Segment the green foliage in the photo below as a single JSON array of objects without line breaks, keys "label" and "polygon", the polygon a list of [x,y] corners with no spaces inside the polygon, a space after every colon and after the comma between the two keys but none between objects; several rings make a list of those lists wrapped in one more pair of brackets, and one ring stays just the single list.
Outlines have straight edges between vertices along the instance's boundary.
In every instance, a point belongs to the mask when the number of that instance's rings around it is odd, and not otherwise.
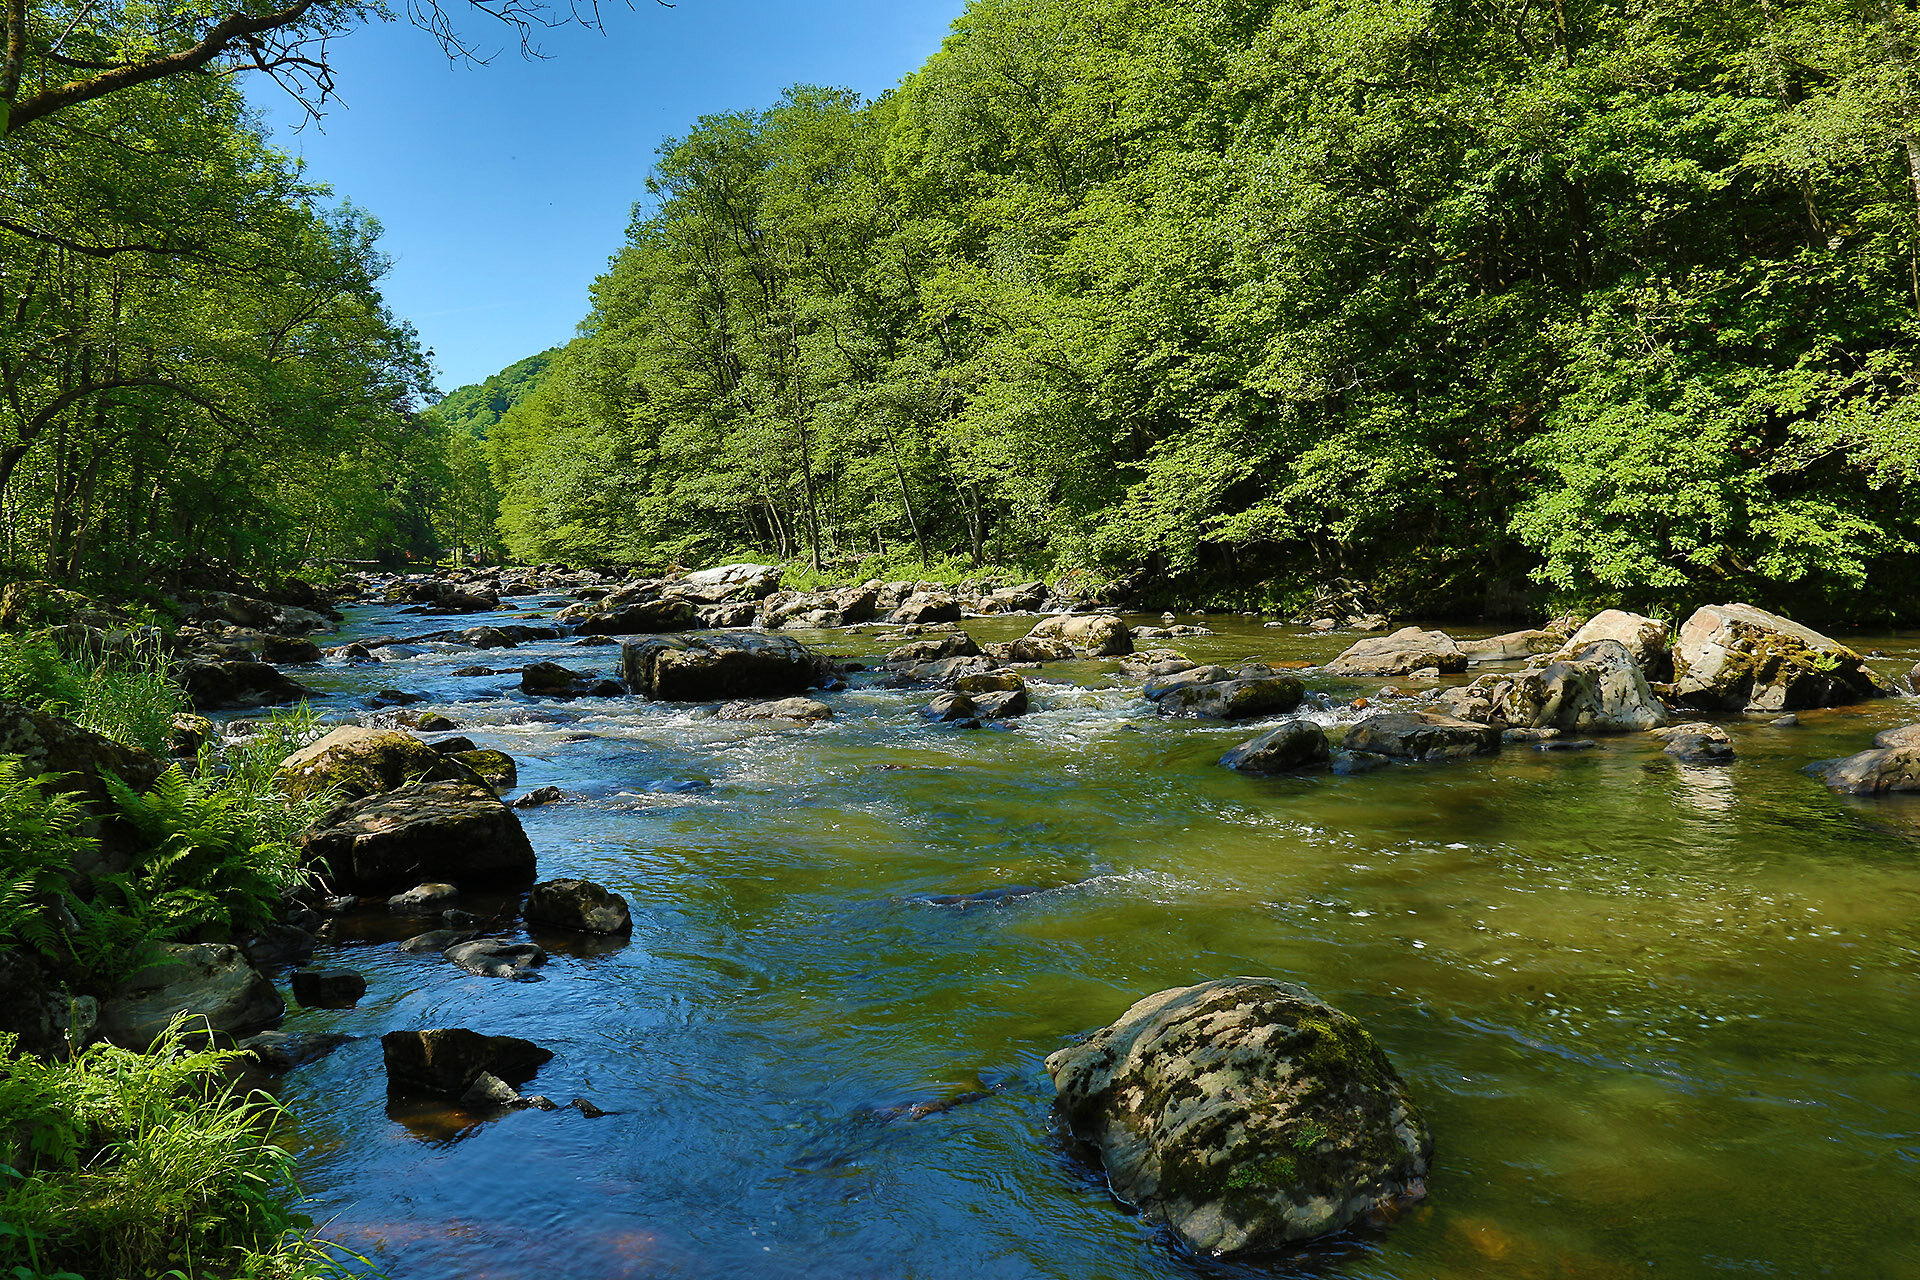
[{"label": "green foliage", "polygon": [[78,650],[60,640],[55,632],[20,636],[0,635],[0,697],[54,714],[118,741],[164,756],[170,747],[175,717],[191,708],[187,696],[171,678],[168,658],[157,640],[129,640],[111,649],[82,645]]},{"label": "green foliage", "polygon": [[260,824],[242,796],[223,791],[216,779],[190,778],[175,764],[142,796],[112,776],[103,778],[122,816],[138,831],[145,848],[128,877],[143,908],[147,926],[156,936],[224,936],[269,921],[278,894],[296,878],[297,852],[285,842],[261,838]]},{"label": "green foliage", "polygon": [[228,1076],[237,1052],[195,1050],[183,1015],[151,1054],[137,1054],[101,1043],[68,1060],[48,1062],[14,1054],[13,1037],[0,1037],[0,1129],[12,1150],[0,1150],[0,1265],[14,1275],[58,1279],[57,1272],[93,1280],[123,1277],[316,1277],[348,1274],[311,1235],[312,1222],[293,1207],[292,1158],[271,1136],[282,1110],[265,1094],[238,1095]]},{"label": "green foliage", "polygon": [[551,348],[520,361],[476,384],[467,385],[450,392],[434,405],[433,409],[451,430],[468,432],[483,440],[488,430],[508,411],[540,386],[560,348]]},{"label": "green foliage", "polygon": [[1151,7],[1128,0],[974,0],[937,54],[896,92],[868,104],[835,90],[798,86],[768,109],[709,115],[662,148],[625,246],[596,284],[581,337],[555,355],[541,383],[487,430],[503,535],[516,555],[657,565],[738,555],[805,562],[805,579],[836,577],[862,557],[1108,571],[1153,562],[1179,581],[1279,599],[1334,577],[1360,578],[1401,608],[1476,609],[1491,587],[1676,610],[1711,595],[1853,614],[1912,609],[1920,433],[1911,354],[1920,338],[1920,22],[1912,8],[1812,0],[1482,7],[1399,0],[1217,0]]},{"label": "green foliage", "polygon": [[26,776],[17,757],[0,756],[0,947],[23,945],[52,954],[61,948],[64,912],[70,915],[78,900],[63,873],[92,843],[77,832],[84,815],[77,799],[45,790],[51,775]]}]

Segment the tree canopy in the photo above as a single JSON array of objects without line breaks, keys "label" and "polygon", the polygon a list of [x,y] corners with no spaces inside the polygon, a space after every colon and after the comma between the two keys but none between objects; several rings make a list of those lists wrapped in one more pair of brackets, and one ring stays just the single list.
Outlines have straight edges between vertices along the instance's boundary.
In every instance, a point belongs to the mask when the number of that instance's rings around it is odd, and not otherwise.
[{"label": "tree canopy", "polygon": [[710,115],[662,146],[624,247],[594,287],[582,336],[556,356],[541,385],[488,431],[507,542],[518,555],[650,562],[755,552],[839,563],[898,549],[1052,569],[1152,567],[1175,591],[1363,576],[1410,608],[1474,609],[1523,589],[1668,607],[1728,595],[1865,613],[1905,609],[1916,539],[1914,355],[1920,292],[1920,112],[1912,3],[1844,0],[1557,0],[1207,0],[1172,7],[1125,0],[975,0],[928,64],[879,101],[803,85],[768,108]]}]

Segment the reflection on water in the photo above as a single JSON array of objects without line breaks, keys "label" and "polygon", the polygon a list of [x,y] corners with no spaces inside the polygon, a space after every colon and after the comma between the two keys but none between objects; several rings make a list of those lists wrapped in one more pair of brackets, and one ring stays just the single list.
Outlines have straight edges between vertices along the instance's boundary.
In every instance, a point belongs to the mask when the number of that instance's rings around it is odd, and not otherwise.
[{"label": "reflection on water", "polygon": [[[483,654],[431,645],[410,659],[313,675],[342,718],[379,687],[422,693],[478,743],[516,756],[521,789],[558,785],[569,798],[521,813],[546,875],[587,875],[629,898],[636,930],[625,942],[535,932],[552,956],[542,984],[498,983],[395,947],[421,923],[345,920],[318,960],[362,970],[371,988],[355,1010],[295,1012],[288,1025],[363,1037],[284,1080],[317,1218],[403,1279],[458,1276],[1315,1277],[1920,1276],[1920,802],[1841,802],[1797,772],[1806,761],[1859,749],[1909,707],[1807,715],[1798,729],[1735,721],[1732,765],[1677,765],[1648,739],[1347,777],[1242,778],[1214,762],[1253,729],[1164,720],[1099,663],[1049,666],[1033,684],[1034,712],[1005,734],[926,724],[916,694],[864,686],[825,696],[837,718],[806,728],[623,700],[528,700],[510,670],[541,659],[610,675],[619,653],[558,640]],[[1368,1022],[1427,1106],[1439,1151],[1429,1202],[1400,1221],[1248,1267],[1187,1257],[1114,1201],[1054,1126],[1043,1057],[1158,988],[1244,972],[1297,980]],[[556,1051],[528,1090],[591,1100],[612,1115],[526,1111],[487,1120],[386,1096],[378,1033],[440,1024],[528,1037]],[[1175,642],[1198,661],[1316,661],[1343,639],[1213,620],[1219,635]],[[870,660],[889,643],[871,632],[801,637]],[[345,636],[406,635],[408,620],[360,610]],[[1378,688],[1306,675],[1328,710]],[[1876,636],[1892,671],[1912,664],[1913,642]],[[1016,619],[967,623],[983,642],[1021,633]],[[509,675],[453,677],[478,661]]]}]

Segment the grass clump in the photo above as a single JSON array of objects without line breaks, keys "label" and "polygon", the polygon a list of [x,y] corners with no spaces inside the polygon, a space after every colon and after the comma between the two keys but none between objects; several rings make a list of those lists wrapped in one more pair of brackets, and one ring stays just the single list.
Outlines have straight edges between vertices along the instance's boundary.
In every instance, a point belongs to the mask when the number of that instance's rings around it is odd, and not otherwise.
[{"label": "grass clump", "polygon": [[131,638],[116,646],[89,639],[74,645],[65,644],[50,632],[0,637],[0,697],[64,718],[114,740],[165,756],[172,742],[174,718],[190,709],[190,699],[171,678],[168,658],[157,641]]},{"label": "grass clump", "polygon": [[210,1280],[214,1277],[296,1280],[349,1274],[332,1251],[312,1238],[312,1221],[296,1211],[291,1155],[272,1139],[283,1110],[264,1093],[241,1094],[228,1077],[243,1053],[192,1048],[182,1017],[148,1056],[98,1044],[63,1062],[15,1055],[12,1037],[0,1037],[0,1273],[23,1279],[72,1277],[76,1280]]}]

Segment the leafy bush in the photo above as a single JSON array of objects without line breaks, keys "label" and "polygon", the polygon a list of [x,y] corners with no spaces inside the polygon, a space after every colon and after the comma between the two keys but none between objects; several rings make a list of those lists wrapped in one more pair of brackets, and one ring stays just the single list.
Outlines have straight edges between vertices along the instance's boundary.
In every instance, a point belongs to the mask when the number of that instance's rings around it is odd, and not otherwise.
[{"label": "leafy bush", "polygon": [[174,718],[190,708],[189,698],[171,679],[167,657],[156,643],[135,640],[115,649],[88,646],[71,652],[48,632],[0,638],[0,696],[63,717],[101,734],[164,756],[171,745]]},{"label": "leafy bush", "polygon": [[116,1277],[316,1277],[348,1274],[311,1233],[312,1221],[295,1211],[291,1155],[271,1139],[282,1109],[263,1093],[240,1096],[226,1074],[242,1053],[191,1049],[181,1017],[149,1056],[99,1043],[65,1062],[13,1056],[13,1037],[0,1037],[0,1267],[15,1277],[73,1276],[80,1280],[109,1280]]}]

